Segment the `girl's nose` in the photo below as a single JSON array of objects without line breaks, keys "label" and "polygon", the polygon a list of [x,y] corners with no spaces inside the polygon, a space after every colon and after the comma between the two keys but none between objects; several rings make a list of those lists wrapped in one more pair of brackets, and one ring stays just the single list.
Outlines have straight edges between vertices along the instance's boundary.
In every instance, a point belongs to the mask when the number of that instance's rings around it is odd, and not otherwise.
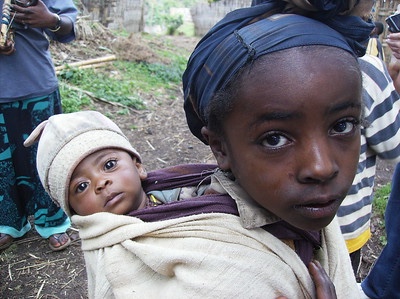
[{"label": "girl's nose", "polygon": [[303,183],[323,183],[328,181],[337,176],[339,169],[338,165],[336,162],[335,154],[332,148],[329,144],[325,139],[313,141],[307,144],[302,151],[303,154],[297,159],[300,164],[300,168],[298,176],[298,180]]}]

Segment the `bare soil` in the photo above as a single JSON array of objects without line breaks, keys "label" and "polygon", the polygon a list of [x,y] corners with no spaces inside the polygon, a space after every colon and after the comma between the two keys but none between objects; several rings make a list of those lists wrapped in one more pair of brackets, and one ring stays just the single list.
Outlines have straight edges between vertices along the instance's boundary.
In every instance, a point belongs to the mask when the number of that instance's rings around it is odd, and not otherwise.
[{"label": "bare soil", "polygon": [[[87,298],[86,275],[83,256],[80,247],[80,242],[78,232],[72,228],[69,233],[74,242],[66,249],[59,252],[52,252],[48,246],[48,241],[40,238],[34,229],[21,239],[15,241],[11,247],[0,253],[0,298]],[[173,91],[169,91],[161,96],[144,95],[146,102],[147,110],[141,111],[130,110],[130,114],[120,114],[121,107],[106,103],[94,101],[88,109],[94,109],[102,112],[113,119],[122,129],[142,156],[144,165],[150,170],[178,164],[196,162],[213,162],[213,157],[209,149],[192,135],[187,127],[182,106],[182,92],[179,85]],[[138,36],[132,36],[124,39],[115,37],[105,30],[94,38],[82,37],[68,45],[52,44],[53,57],[56,65],[103,56],[110,51],[122,59],[130,60],[157,61],[157,57],[152,50],[156,46],[164,46],[167,39],[173,39],[173,45],[179,48],[185,48],[189,53],[194,47],[198,39],[180,36],[170,37],[160,37],[158,45],[150,45]],[[382,247],[378,238],[382,233],[379,223],[380,219],[373,218],[373,226],[374,236],[366,247],[362,266],[359,275],[359,280],[364,277],[380,252]],[[394,166],[380,161],[378,166],[377,185],[384,184],[390,180]],[[103,52],[106,47],[108,52]]]}]

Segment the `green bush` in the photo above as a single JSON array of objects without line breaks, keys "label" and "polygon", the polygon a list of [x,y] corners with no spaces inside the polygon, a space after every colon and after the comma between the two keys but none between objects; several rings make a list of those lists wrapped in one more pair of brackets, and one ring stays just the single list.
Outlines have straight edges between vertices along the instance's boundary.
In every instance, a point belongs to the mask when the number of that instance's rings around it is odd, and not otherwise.
[{"label": "green bush", "polygon": [[62,99],[63,108],[65,112],[71,112],[81,110],[91,104],[91,97],[95,97],[103,99],[110,102],[116,102],[129,108],[140,109],[146,109],[142,95],[148,95],[155,98],[160,95],[165,95],[168,91],[173,90],[173,95],[179,87],[180,89],[182,75],[186,65],[189,53],[186,49],[176,47],[171,40],[166,38],[161,45],[158,40],[161,37],[148,35],[142,35],[150,44],[154,38],[158,41],[152,44],[158,45],[153,50],[159,58],[157,63],[140,62],[116,60],[105,68],[92,68],[82,69],[67,67],[58,74]]},{"label": "green bush", "polygon": [[[373,213],[374,215],[379,217],[380,221],[379,223],[382,230],[383,229],[385,228],[385,224],[384,217],[387,204],[390,195],[391,189],[391,184],[389,183],[385,185],[384,185],[376,190],[374,195],[373,204],[372,202],[373,209]],[[387,242],[387,239],[385,234],[379,237],[381,245],[385,246]]]},{"label": "green bush", "polygon": [[389,183],[385,185],[384,185],[376,190],[374,194],[374,198],[372,203],[374,215],[375,215],[383,219],[384,219],[384,215],[387,203],[391,190],[391,184]]},{"label": "green bush", "polygon": [[182,15],[173,16],[169,15],[165,15],[164,17],[165,21],[165,24],[167,28],[167,34],[170,35],[174,35],[177,31],[178,28],[182,25],[183,25],[183,19]]},{"label": "green bush", "polygon": [[81,92],[74,90],[70,88],[66,85],[61,82],[60,83],[60,90],[62,106],[63,112],[66,113],[76,112],[77,111],[82,110],[83,107],[90,105],[90,98],[86,95]]}]

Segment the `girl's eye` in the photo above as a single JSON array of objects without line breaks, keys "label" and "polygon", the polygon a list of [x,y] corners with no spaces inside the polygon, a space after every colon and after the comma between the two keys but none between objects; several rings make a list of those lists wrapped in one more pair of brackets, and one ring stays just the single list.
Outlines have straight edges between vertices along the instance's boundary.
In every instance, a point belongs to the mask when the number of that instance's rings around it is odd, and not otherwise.
[{"label": "girl's eye", "polygon": [[278,148],[284,146],[289,143],[289,139],[281,134],[277,133],[271,133],[269,134],[263,138],[262,143],[263,146],[270,148]]},{"label": "girl's eye", "polygon": [[87,187],[88,187],[88,183],[87,182],[83,182],[79,184],[76,189],[76,193],[80,193],[84,192]]},{"label": "girl's eye", "polygon": [[347,134],[353,132],[359,123],[357,120],[343,120],[341,121],[340,121],[333,126],[332,131],[333,134],[342,134],[340,135]]},{"label": "girl's eye", "polygon": [[108,160],[105,164],[104,166],[105,170],[109,170],[115,167],[117,163],[117,160],[113,159],[114,160]]}]

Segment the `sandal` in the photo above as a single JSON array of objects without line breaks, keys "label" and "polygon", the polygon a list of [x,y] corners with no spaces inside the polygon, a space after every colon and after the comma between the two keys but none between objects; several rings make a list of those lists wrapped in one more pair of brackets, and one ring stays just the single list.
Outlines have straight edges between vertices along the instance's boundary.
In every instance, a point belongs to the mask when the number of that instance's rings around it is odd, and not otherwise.
[{"label": "sandal", "polygon": [[64,249],[70,245],[71,241],[67,233],[63,233],[59,234],[56,234],[52,235],[48,238],[49,242],[49,247],[54,251],[59,251]]},{"label": "sandal", "polygon": [[9,247],[12,243],[14,239],[14,238],[7,234],[1,233],[0,234],[0,250],[3,250]]}]

